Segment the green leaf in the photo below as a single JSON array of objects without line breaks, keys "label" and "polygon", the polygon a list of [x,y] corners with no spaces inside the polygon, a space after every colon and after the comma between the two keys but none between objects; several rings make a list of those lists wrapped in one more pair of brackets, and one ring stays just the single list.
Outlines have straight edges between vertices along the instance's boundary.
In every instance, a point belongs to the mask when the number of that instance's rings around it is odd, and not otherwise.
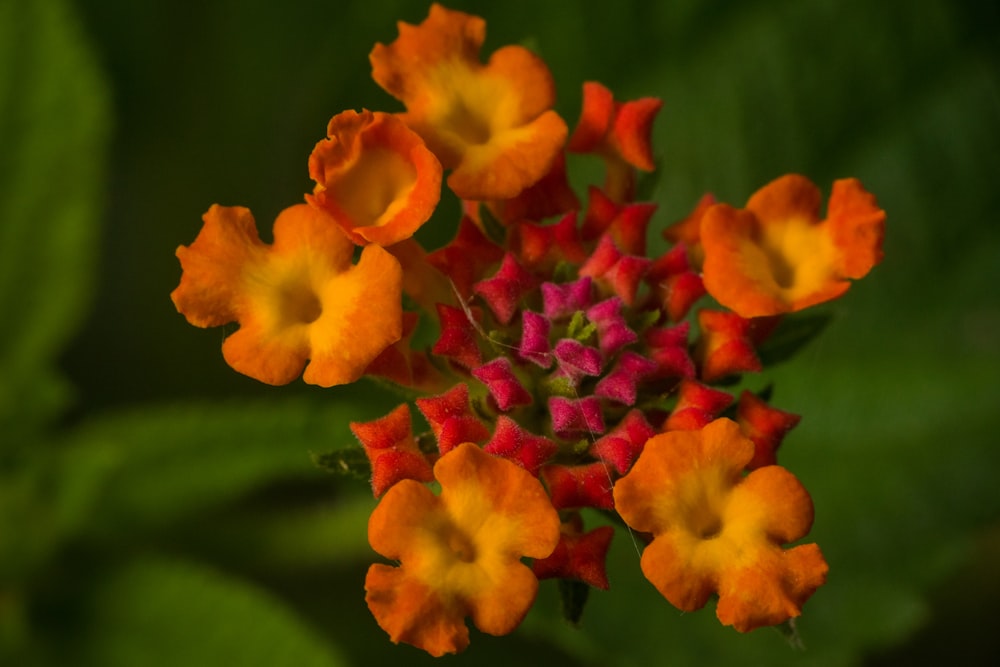
[{"label": "green leaf", "polygon": [[253,401],[166,407],[124,413],[87,424],[71,437],[69,445],[104,451],[116,461],[106,478],[98,514],[103,523],[149,528],[222,503],[234,501],[267,484],[289,479],[322,480],[322,474],[310,463],[310,451],[328,449],[332,443],[348,442],[347,423],[361,408],[345,399],[329,405],[301,399],[293,400]]},{"label": "green leaf", "polygon": [[195,544],[199,555],[208,556],[212,562],[235,563],[240,569],[249,568],[255,572],[273,573],[277,571],[298,572],[308,569],[327,571],[331,566],[361,562],[371,559],[373,555],[367,539],[368,519],[376,503],[367,487],[362,487],[358,494],[338,494],[336,498],[313,501],[302,506],[262,509],[256,505],[238,512],[212,513],[184,522],[182,536],[187,544]]},{"label": "green leaf", "polygon": [[109,124],[109,98],[107,86],[77,21],[66,2],[59,1],[11,0],[0,4],[0,136],[5,137],[0,157],[0,346],[0,423],[5,428],[4,446],[23,446],[25,435],[54,414],[65,401],[67,390],[53,367],[53,361],[82,320],[90,301]]},{"label": "green leaf", "polygon": [[146,559],[127,564],[101,581],[85,604],[83,632],[74,644],[70,662],[64,664],[91,665],[95,667],[157,667],[238,665],[242,667],[289,665],[300,667],[335,667],[346,664],[333,648],[322,640],[279,600],[248,583],[190,563],[160,559]]},{"label": "green leaf", "polygon": [[116,464],[113,457],[106,449],[70,447],[65,449],[43,450],[37,456],[0,474],[0,525],[7,529],[0,531],[0,590],[7,583],[26,579],[32,573],[46,565],[49,558],[67,536],[81,530],[91,517],[109,470]]}]

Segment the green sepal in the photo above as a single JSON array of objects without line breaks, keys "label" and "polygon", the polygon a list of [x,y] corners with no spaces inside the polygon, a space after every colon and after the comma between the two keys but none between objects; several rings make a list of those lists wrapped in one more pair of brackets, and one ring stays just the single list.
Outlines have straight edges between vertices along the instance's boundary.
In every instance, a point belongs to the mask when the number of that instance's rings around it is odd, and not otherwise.
[{"label": "green sepal", "polygon": [[558,584],[560,596],[560,605],[562,616],[574,626],[578,626],[582,617],[584,607],[589,597],[590,585],[577,580],[559,579]]},{"label": "green sepal", "polygon": [[316,466],[330,473],[365,480],[371,478],[371,464],[363,449],[356,447],[347,447],[322,454],[310,453],[311,459]]},{"label": "green sepal", "polygon": [[830,313],[811,313],[785,316],[776,328],[760,346],[757,351],[760,360],[764,366],[770,366],[791,358],[816,337],[829,325],[833,318]]}]

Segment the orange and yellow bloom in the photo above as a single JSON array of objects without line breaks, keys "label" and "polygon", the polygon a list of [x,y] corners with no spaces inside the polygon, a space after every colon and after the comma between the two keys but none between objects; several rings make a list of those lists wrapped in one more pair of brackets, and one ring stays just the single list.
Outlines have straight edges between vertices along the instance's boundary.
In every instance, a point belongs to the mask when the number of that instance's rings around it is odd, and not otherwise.
[{"label": "orange and yellow bloom", "polygon": [[408,107],[400,117],[423,138],[445,168],[453,171],[446,182],[461,199],[476,200],[510,199],[548,174],[564,144],[569,129],[552,108],[555,100],[555,86],[545,62],[523,47],[510,45],[497,50],[484,65],[478,58],[485,36],[485,21],[481,18],[432,4],[428,18],[418,26],[399,22],[399,37],[389,45],[377,44],[370,55],[373,79]]},{"label": "orange and yellow bloom", "polygon": [[721,622],[743,632],[765,625],[774,625],[800,615],[802,605],[825,580],[828,567],[815,543],[783,549],[781,545],[798,540],[808,532],[813,520],[813,505],[803,486],[786,470],[775,465],[759,468],[745,477],[742,472],[754,455],[754,444],[742,435],[736,422],[720,418],[698,431],[673,431],[650,438],[633,469],[615,485],[614,495],[618,512],[633,529],[654,535],[641,558],[642,572],[670,602],[685,612],[701,608],[714,593],[719,595],[717,614]]},{"label": "orange and yellow bloom", "polygon": [[859,279],[881,260],[885,214],[856,179],[842,179],[834,183],[825,220],[819,218],[820,194],[816,186],[801,176],[787,174],[754,193],[743,210],[717,203],[706,211],[700,225],[700,239],[704,254],[704,283],[710,294],[725,306],[744,317],[755,317],[792,312],[839,297],[849,288],[851,279]]},{"label": "orange and yellow bloom", "polygon": [[400,338],[402,331],[401,287],[402,277],[398,262],[378,245],[365,248],[357,265],[352,264],[354,246],[326,214],[303,203],[284,210],[275,221],[273,245],[261,243],[251,211],[241,207],[212,206],[204,217],[204,226],[194,242],[177,250],[183,271],[182,280],[171,296],[176,308],[194,325],[207,328],[238,321],[240,329],[225,339],[222,349],[226,362],[239,372],[271,385],[287,384],[304,371],[304,381],[326,387],[354,382],[383,350]]},{"label": "orange and yellow bloom", "polygon": [[430,218],[439,200],[442,172],[440,164],[418,136],[396,117],[382,112],[346,111],[332,118],[327,129],[328,137],[317,144],[309,159],[309,172],[316,184],[309,201],[315,206],[329,213],[349,238],[360,246],[369,243],[389,246],[408,238]]},{"label": "orange and yellow bloom", "polygon": [[539,581],[520,560],[523,556],[543,558],[551,554],[560,538],[560,520],[537,479],[513,463],[486,453],[475,444],[464,443],[442,457],[434,467],[434,475],[441,486],[441,496],[436,496],[425,486],[411,480],[400,481],[387,492],[369,520],[369,542],[377,552],[400,563],[399,567],[379,564],[371,565],[366,580],[367,601],[377,621],[394,641],[412,644],[435,656],[464,650],[469,640],[464,618],[470,615],[478,629],[497,636],[509,633],[518,625],[533,602]]}]

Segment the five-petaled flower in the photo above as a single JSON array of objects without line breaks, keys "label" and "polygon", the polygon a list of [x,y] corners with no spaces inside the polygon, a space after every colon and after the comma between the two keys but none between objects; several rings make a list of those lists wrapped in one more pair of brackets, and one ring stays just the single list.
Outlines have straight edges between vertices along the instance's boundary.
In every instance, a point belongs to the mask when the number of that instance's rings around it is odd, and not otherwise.
[{"label": "five-petaled flower", "polygon": [[808,543],[783,550],[782,545],[801,539],[811,529],[813,506],[805,488],[786,469],[776,466],[760,467],[744,477],[744,469],[754,456],[754,444],[743,436],[737,423],[719,418],[698,431],[672,431],[650,438],[632,470],[615,484],[614,496],[618,512],[633,529],[654,535],[641,558],[642,572],[670,602],[685,612],[701,608],[715,592],[719,596],[717,615],[721,622],[743,632],[765,625],[774,625],[800,615],[802,605],[825,580],[828,567],[817,545]]},{"label": "five-petaled flower", "polygon": [[437,656],[464,650],[469,640],[465,617],[469,615],[480,630],[497,636],[509,633],[518,625],[535,599],[538,582],[531,569],[519,561],[522,557],[545,558],[552,553],[560,539],[560,521],[540,482],[516,463],[490,455],[474,444],[463,443],[440,458],[434,467],[434,476],[441,486],[441,495],[435,496],[428,487],[413,480],[402,480],[389,489],[369,519],[369,542],[379,554],[400,562],[399,566],[372,564],[366,579],[367,600],[373,615],[394,642],[406,642]]}]

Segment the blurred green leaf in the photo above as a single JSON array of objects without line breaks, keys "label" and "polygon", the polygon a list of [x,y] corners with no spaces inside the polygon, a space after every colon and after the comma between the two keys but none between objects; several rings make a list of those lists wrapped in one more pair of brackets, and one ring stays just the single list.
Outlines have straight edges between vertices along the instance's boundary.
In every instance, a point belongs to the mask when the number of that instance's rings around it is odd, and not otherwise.
[{"label": "blurred green leaf", "polygon": [[0,473],[0,525],[6,528],[0,532],[0,590],[5,585],[16,586],[46,565],[49,558],[67,536],[84,528],[91,518],[104,481],[114,461],[106,449],[85,450],[78,448],[68,448],[63,450],[43,449],[29,461],[5,473]]},{"label": "blurred green leaf", "polygon": [[238,665],[242,667],[292,665],[299,667],[334,667],[347,664],[338,655],[280,601],[248,583],[190,563],[157,559],[145,559],[126,565],[100,582],[85,607],[85,633],[73,645],[72,664],[99,667],[179,667]]},{"label": "blurred green leaf", "polygon": [[350,441],[346,425],[357,407],[345,400],[328,405],[302,399],[298,400],[249,401],[154,408],[107,417],[81,427],[68,444],[116,461],[105,478],[97,519],[108,526],[152,528],[195,512],[238,499],[267,484],[289,479],[322,480],[325,475],[310,463],[310,450],[327,450],[333,445]]},{"label": "blurred green leaf", "polygon": [[224,514],[206,513],[184,523],[182,537],[214,562],[234,563],[256,572],[292,571],[297,572],[311,568],[318,570],[371,559],[374,555],[367,541],[367,523],[376,502],[366,485],[359,494],[344,494],[334,500],[316,501],[293,507],[261,510],[255,506],[245,511]]},{"label": "blurred green leaf", "polygon": [[87,309],[91,291],[103,182],[105,151],[110,125],[107,85],[68,5],[61,1],[8,0],[0,4],[0,136],[5,137],[0,157],[0,342],[0,422],[5,428],[4,446],[19,446],[32,428],[52,416],[65,400],[66,389],[53,368],[54,358],[73,333]]}]

